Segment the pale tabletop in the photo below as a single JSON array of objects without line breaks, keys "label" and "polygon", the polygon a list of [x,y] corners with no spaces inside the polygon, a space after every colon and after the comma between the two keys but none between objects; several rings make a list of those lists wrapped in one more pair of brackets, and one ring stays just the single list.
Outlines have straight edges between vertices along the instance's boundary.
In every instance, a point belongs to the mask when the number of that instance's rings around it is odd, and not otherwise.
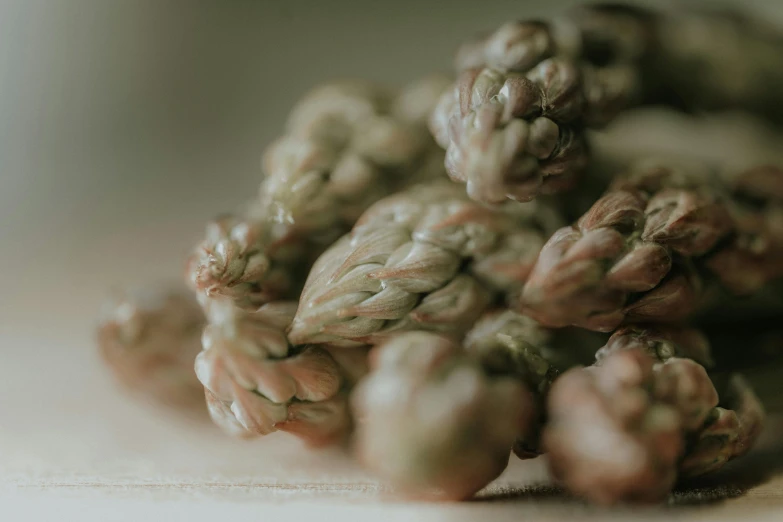
[{"label": "pale tabletop", "polygon": [[[761,448],[719,476],[673,494],[669,505],[643,509],[598,509],[570,499],[549,484],[544,459],[521,462],[513,457],[509,470],[474,501],[457,504],[410,503],[399,498],[351,464],[339,452],[311,453],[283,435],[252,442],[231,441],[202,418],[186,419],[171,412],[134,401],[115,388],[94,353],[92,325],[102,290],[98,284],[80,286],[84,307],[60,304],[58,319],[47,329],[21,319],[4,325],[4,358],[0,367],[0,502],[4,513],[16,514],[9,520],[189,520],[300,520],[310,517],[317,520],[474,520],[478,519],[535,521],[572,519],[581,520],[701,520],[778,520],[783,508],[783,454],[780,421],[772,422]],[[35,304],[17,300],[17,312]]]}]

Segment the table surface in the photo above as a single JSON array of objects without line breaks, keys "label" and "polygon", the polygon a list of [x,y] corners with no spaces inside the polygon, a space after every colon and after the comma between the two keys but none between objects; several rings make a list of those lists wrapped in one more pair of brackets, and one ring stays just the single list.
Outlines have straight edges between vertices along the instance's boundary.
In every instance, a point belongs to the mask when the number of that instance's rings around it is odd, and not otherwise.
[{"label": "table surface", "polygon": [[[228,439],[201,416],[186,418],[177,413],[133,400],[117,389],[98,361],[93,342],[93,320],[104,289],[99,284],[84,282],[80,307],[60,303],[58,316],[49,329],[21,319],[1,324],[5,341],[11,341],[0,368],[0,503],[6,512],[24,514],[22,520],[184,520],[245,519],[249,517],[300,520],[308,517],[348,520],[474,520],[482,516],[498,520],[621,520],[632,516],[638,520],[778,520],[783,501],[783,420],[772,421],[759,449],[717,476],[674,493],[668,505],[642,509],[599,509],[568,498],[549,484],[544,459],[522,462],[514,458],[507,472],[473,501],[449,505],[405,502],[354,466],[339,452],[309,452],[281,433],[254,442]],[[15,309],[21,314],[27,305],[22,298]]]}]

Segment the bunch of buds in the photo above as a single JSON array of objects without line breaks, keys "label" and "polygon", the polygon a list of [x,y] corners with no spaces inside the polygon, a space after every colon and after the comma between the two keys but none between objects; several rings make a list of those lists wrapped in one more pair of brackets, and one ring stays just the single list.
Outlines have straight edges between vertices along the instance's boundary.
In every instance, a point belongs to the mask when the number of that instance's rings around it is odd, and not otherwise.
[{"label": "bunch of buds", "polygon": [[[783,37],[742,16],[724,11],[655,11],[613,4],[584,7],[557,19],[511,22],[464,45],[457,54],[455,77],[428,77],[397,91],[369,83],[343,82],[317,87],[294,107],[283,134],[265,153],[259,195],[238,212],[217,217],[187,262],[186,281],[193,294],[178,291],[153,299],[125,297],[111,304],[99,329],[99,347],[124,386],[183,409],[199,404],[227,434],[247,438],[283,431],[314,447],[338,445],[349,449],[361,464],[408,496],[445,500],[469,499],[502,473],[512,458],[530,459],[546,453],[552,477],[570,493],[600,504],[664,501],[678,480],[711,473],[751,450],[764,424],[765,408],[738,369],[745,368],[737,343],[762,365],[782,354],[778,322],[783,313],[783,169],[765,164],[730,173],[716,165],[644,160],[627,166],[606,186],[580,174],[595,163],[588,143],[592,129],[610,125],[619,114],[647,104],[687,111],[745,110],[777,122],[783,119]],[[727,324],[748,334],[711,348],[710,333]],[[752,328],[742,329],[744,319],[756,315]]]}]

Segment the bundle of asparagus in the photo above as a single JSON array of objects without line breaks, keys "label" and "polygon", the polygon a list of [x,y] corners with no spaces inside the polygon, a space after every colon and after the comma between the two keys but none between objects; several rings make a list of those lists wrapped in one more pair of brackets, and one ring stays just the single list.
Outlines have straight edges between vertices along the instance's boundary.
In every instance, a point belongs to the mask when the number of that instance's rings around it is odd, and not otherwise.
[{"label": "bundle of asparagus", "polygon": [[113,296],[105,305],[98,330],[98,338],[101,355],[123,387],[131,391],[187,411],[194,409],[198,411],[204,408],[202,387],[193,370],[193,363],[201,348],[201,336],[206,323],[204,315],[194,297],[183,289],[171,288],[156,288]]},{"label": "bundle of asparagus", "polygon": [[[728,174],[712,165],[641,161],[625,168],[586,211],[577,203],[597,191],[578,174],[593,162],[587,145],[590,129],[608,124],[621,112],[639,105],[663,104],[682,111],[741,109],[778,121],[783,113],[783,36],[728,12],[655,12],[622,5],[597,5],[551,21],[512,22],[459,50],[456,81],[431,77],[396,92],[354,81],[314,89],[293,109],[285,134],[266,151],[260,194],[243,212],[216,219],[188,262],[187,279],[201,307],[174,294],[155,307],[126,300],[114,306],[100,330],[100,346],[118,377],[126,384],[169,402],[206,401],[213,420],[229,433],[247,438],[284,430],[313,446],[350,443],[361,463],[409,495],[451,500],[471,497],[505,470],[512,452],[525,460],[547,452],[553,477],[574,494],[601,503],[662,501],[677,480],[714,471],[752,448],[764,422],[764,406],[737,369],[743,366],[731,343],[723,342],[714,358],[707,336],[691,323],[694,316],[709,330],[709,317],[725,317],[737,302],[780,291],[772,284],[783,278],[783,170],[767,165]],[[756,325],[754,364],[779,356],[768,348],[771,336]]]},{"label": "bundle of asparagus", "polygon": [[633,106],[665,104],[689,111],[712,109],[746,109],[779,121],[782,114],[778,91],[783,82],[782,37],[738,14],[726,12],[669,13],[655,12],[634,6],[609,4],[584,7],[567,16],[546,22],[538,20],[504,24],[488,37],[470,42],[459,51],[456,63],[459,77],[453,88],[444,94],[431,118],[431,129],[439,144],[447,150],[446,166],[452,179],[466,183],[470,197],[490,203],[511,199],[526,202],[540,193],[556,193],[572,187],[587,162],[585,129],[606,125],[620,112]]}]

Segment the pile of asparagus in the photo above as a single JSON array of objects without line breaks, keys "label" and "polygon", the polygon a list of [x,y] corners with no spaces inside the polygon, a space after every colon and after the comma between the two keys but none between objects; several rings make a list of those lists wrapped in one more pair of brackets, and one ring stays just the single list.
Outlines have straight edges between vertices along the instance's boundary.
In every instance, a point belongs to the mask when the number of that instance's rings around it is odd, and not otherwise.
[{"label": "pile of asparagus", "polygon": [[[783,170],[766,164],[734,173],[717,167],[642,159],[616,173],[598,175],[589,144],[591,134],[631,108],[655,105],[688,112],[741,110],[778,124],[783,118],[783,37],[734,12],[656,11],[621,5],[592,5],[548,21],[510,22],[458,51],[454,79],[434,75],[397,90],[362,82],[333,83],[313,90],[293,109],[284,133],[265,153],[260,193],[240,211],[214,220],[188,262],[187,280],[193,293],[152,291],[153,296],[127,296],[109,305],[99,332],[101,351],[126,386],[183,408],[206,402],[211,418],[228,433],[247,438],[284,430],[314,446],[346,444],[364,466],[409,495],[451,500],[470,498],[507,467],[511,453],[524,460],[546,453],[553,477],[572,493],[598,503],[653,502],[664,500],[678,479],[712,472],[752,448],[766,417],[760,400],[737,370],[743,352],[757,346],[757,365],[777,356],[768,340],[783,338],[768,298],[783,275]],[[710,319],[753,307],[757,299],[763,326],[745,331],[741,342],[711,353]]]}]

